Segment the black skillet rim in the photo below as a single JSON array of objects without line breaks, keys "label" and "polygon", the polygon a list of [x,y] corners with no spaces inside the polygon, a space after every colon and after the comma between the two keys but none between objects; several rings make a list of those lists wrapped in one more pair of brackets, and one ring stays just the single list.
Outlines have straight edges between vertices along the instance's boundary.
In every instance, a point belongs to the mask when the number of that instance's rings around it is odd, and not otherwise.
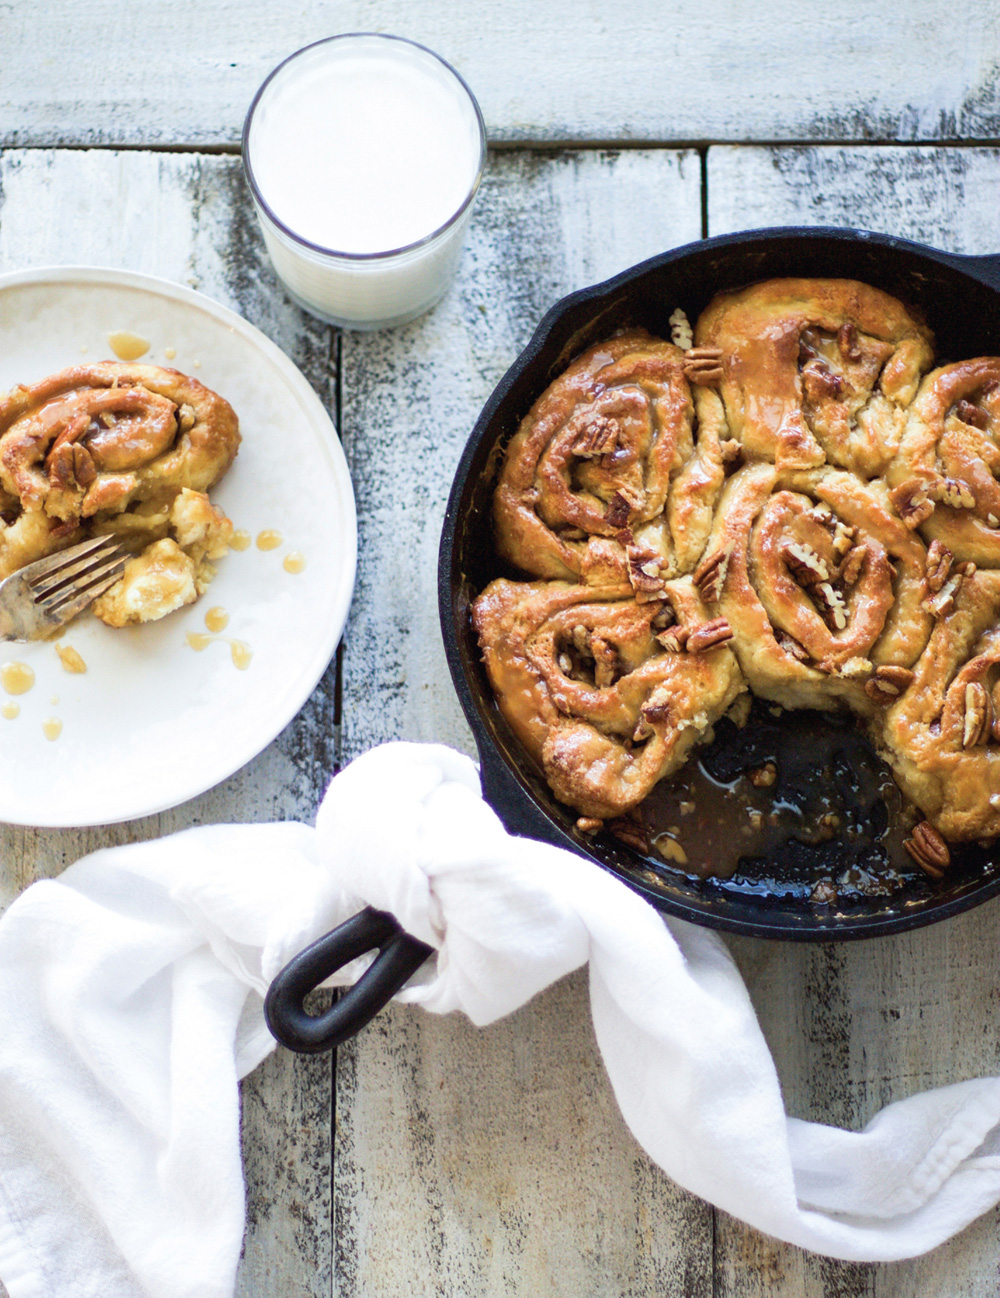
[{"label": "black skillet rim", "polygon": [[[568,295],[554,304],[485,404],[458,463],[446,509],[439,551],[438,585],[439,613],[448,663],[459,700],[473,732],[480,757],[484,794],[511,832],[539,838],[565,848],[609,871],[664,913],[704,926],[750,936],[799,941],[829,941],[883,936],[927,925],[974,907],[1000,892],[1000,873],[966,881],[946,897],[936,894],[920,904],[905,903],[896,910],[881,897],[870,910],[855,906],[849,915],[776,897],[752,897],[686,885],[697,897],[673,896],[645,884],[637,872],[649,867],[630,851],[585,843],[571,830],[572,818],[552,797],[483,688],[478,653],[461,647],[463,633],[468,637],[467,594],[461,531],[470,509],[468,501],[497,446],[508,437],[532,401],[575,353],[602,335],[596,322],[622,306],[626,294],[667,267],[737,249],[747,258],[747,276],[715,285],[705,297],[723,287],[735,288],[773,274],[837,274],[837,270],[754,271],[754,257],[760,265],[784,248],[793,257],[834,259],[847,249],[863,258],[888,254],[909,264],[918,280],[924,267],[952,279],[957,276],[1000,299],[1000,256],[976,257],[949,253],[904,239],[863,230],[826,227],[775,227],[719,236],[679,247],[642,262],[606,281]],[[542,376],[519,397],[517,390],[555,342],[559,349]],[[589,307],[590,338],[583,327],[567,333],[565,322]],[[877,283],[883,275],[838,272]]]}]

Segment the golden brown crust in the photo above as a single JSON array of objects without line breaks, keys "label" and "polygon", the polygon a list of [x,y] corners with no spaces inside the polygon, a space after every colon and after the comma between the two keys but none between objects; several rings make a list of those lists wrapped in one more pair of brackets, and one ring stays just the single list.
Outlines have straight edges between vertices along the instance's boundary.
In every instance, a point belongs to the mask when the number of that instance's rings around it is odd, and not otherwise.
[{"label": "golden brown crust", "polygon": [[959,561],[972,561],[981,567],[1000,568],[1000,486],[995,475],[1000,474],[1000,357],[981,357],[936,369],[925,378],[912,405],[898,454],[885,475],[901,504],[917,499],[918,507],[908,519],[929,540],[938,540]]},{"label": "golden brown crust", "polygon": [[[668,503],[673,475],[691,458],[693,406],[684,370],[684,353],[676,346],[636,329],[593,347],[576,359],[534,404],[509,445],[494,498],[497,545],[501,557],[528,575],[600,584],[614,577],[628,579],[628,544],[655,557],[665,579],[678,571]],[[685,537],[690,534],[690,517],[684,516]],[[704,521],[705,531],[711,516],[711,501]]]},{"label": "golden brown crust", "polygon": [[[592,818],[617,817],[637,805],[659,779],[675,770],[744,687],[723,631],[715,627],[689,578],[668,584],[667,600],[638,604],[628,586],[599,589],[560,582],[534,583],[492,582],[474,603],[472,613],[491,683],[508,723],[543,770],[556,796]],[[665,647],[674,628],[681,633],[681,646]]]},{"label": "golden brown crust", "polygon": [[827,462],[871,478],[882,472],[896,450],[902,431],[902,413],[915,394],[920,376],[932,363],[932,335],[895,298],[855,280],[790,279],[771,280],[734,293],[719,294],[702,314],[696,328],[696,344],[721,348],[723,373],[720,388],[732,437],[738,438],[748,458],[771,460],[781,468],[812,468]]},{"label": "golden brown crust", "polygon": [[716,297],[697,322],[694,348],[685,353],[638,330],[590,348],[538,399],[511,444],[495,499],[501,556],[545,582],[493,582],[473,605],[473,618],[499,705],[559,798],[581,811],[587,823],[622,815],[679,765],[743,688],[790,707],[851,708],[863,721],[905,791],[926,815],[907,846],[917,865],[937,879],[949,863],[946,841],[1000,836],[1000,358],[978,358],[933,370],[931,333],[891,296],[856,281],[782,279]]}]

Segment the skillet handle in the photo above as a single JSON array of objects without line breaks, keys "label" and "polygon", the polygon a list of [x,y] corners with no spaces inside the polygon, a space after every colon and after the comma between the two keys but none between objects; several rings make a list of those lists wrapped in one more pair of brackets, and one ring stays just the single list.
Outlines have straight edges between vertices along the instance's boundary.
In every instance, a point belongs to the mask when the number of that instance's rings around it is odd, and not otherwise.
[{"label": "skillet handle", "polygon": [[[368,907],[296,955],[273,979],[264,1002],[265,1019],[272,1034],[283,1046],[300,1053],[316,1053],[334,1048],[356,1034],[379,1012],[433,952],[432,948],[403,932],[396,920],[390,914]],[[303,1004],[306,995],[348,962],[378,947],[379,955],[354,985],[346,990],[324,1014],[308,1015]]]}]

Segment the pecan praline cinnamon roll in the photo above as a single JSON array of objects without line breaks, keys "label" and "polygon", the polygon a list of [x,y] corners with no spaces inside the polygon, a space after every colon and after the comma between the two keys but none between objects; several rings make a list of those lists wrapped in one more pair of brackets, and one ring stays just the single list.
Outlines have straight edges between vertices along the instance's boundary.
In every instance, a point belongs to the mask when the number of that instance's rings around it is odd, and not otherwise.
[{"label": "pecan praline cinnamon roll", "polygon": [[[155,567],[173,566],[177,580],[168,599],[155,596],[147,579],[140,599],[135,566],[93,609],[113,625],[159,617],[198,596],[213,574],[209,561],[225,554],[233,525],[209,501],[206,493],[230,467],[240,444],[238,420],[230,404],[197,380],[171,369],[151,365],[102,362],[75,366],[30,385],[19,385],[0,399],[0,577],[50,553],[96,534],[115,533],[138,557],[158,545]],[[144,565],[147,575],[154,565],[152,557]],[[131,580],[132,596],[122,601]]]},{"label": "pecan praline cinnamon roll", "polygon": [[623,814],[680,765],[744,688],[790,708],[851,709],[924,817],[907,845],[916,863],[937,879],[949,863],[947,842],[1000,836],[1000,357],[980,357],[935,369],[932,333],[915,313],[880,289],[853,280],[786,278],[718,295],[698,319],[689,351],[633,328],[588,349],[537,399],[508,448],[494,499],[497,551],[531,582],[493,581],[474,603],[472,615],[498,704],[560,799],[581,811],[589,823]]}]

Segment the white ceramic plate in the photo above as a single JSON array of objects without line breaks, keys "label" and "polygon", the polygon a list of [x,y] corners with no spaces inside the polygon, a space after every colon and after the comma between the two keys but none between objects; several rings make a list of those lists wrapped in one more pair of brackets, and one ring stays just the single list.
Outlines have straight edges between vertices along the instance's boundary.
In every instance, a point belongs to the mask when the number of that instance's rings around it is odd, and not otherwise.
[{"label": "white ceramic plate", "polygon": [[[131,819],[171,807],[219,783],[262,750],[297,713],[326,669],[345,625],[354,581],[357,545],[354,498],[346,462],[330,418],[302,374],[276,346],[236,314],[193,291],[152,277],[104,269],[55,268],[0,275],[0,389],[34,381],[75,363],[113,358],[108,333],[128,330],[152,343],[142,362],[167,365],[192,375],[228,399],[238,413],[243,441],[234,465],[211,496],[254,539],[266,529],[284,538],[276,549],[229,552],[207,592],[195,604],[156,623],[113,631],[88,614],[70,625],[60,643],[77,649],[87,666],[86,674],[67,674],[52,643],[0,644],[0,662],[23,662],[35,671],[34,688],[14,700],[0,690],[0,704],[20,706],[16,719],[0,716],[0,821],[50,827],[93,825]],[[199,652],[187,643],[188,632],[205,633],[205,612],[218,606],[229,614],[228,627]],[[252,656],[245,671],[234,666],[230,638],[245,643]],[[290,575],[282,561],[296,550],[306,559],[304,571]],[[57,739],[49,740],[42,726],[52,718],[63,725]]]}]

